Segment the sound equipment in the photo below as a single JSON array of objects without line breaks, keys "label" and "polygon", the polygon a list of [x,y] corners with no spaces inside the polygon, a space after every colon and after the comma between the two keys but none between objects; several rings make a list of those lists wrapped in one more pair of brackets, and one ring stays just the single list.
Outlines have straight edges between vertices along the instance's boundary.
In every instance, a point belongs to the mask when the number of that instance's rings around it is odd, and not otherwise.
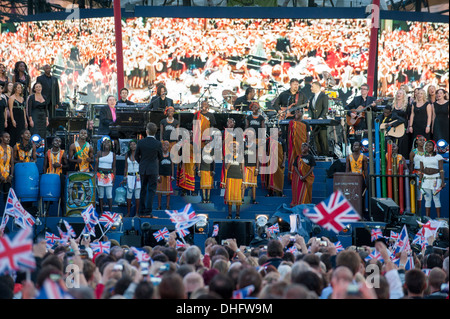
[{"label": "sound equipment", "polygon": [[371,237],[371,230],[365,227],[354,228],[353,239],[354,245],[358,247],[365,246],[373,247],[374,246],[374,242],[372,242]]},{"label": "sound equipment", "polygon": [[223,239],[224,240],[231,238],[235,238],[238,246],[243,245],[248,246],[252,240],[254,236],[254,227],[252,222],[246,221],[217,221],[212,224],[218,224],[219,228],[219,232],[216,238],[219,245]]},{"label": "sound equipment", "polygon": [[393,199],[389,198],[371,198],[370,201],[371,209],[371,213],[374,221],[384,222],[388,224],[395,221],[399,215],[400,212],[399,207],[394,201]]},{"label": "sound equipment", "polygon": [[142,236],[135,234],[126,234],[120,237],[120,245],[126,245],[130,247],[141,247],[142,245]]}]

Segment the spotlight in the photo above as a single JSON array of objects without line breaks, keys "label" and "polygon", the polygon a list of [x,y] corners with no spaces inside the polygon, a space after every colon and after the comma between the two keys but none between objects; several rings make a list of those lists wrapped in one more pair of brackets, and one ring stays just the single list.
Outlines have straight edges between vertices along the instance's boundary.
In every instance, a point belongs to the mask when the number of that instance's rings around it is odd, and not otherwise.
[{"label": "spotlight", "polygon": [[361,140],[361,151],[364,153],[368,152],[369,142],[370,141],[366,138],[365,138]]},{"label": "spotlight", "polygon": [[262,215],[257,215],[255,221],[257,226],[259,227],[263,227],[267,224],[268,220],[268,215],[266,215],[260,214]]},{"label": "spotlight", "polygon": [[41,142],[41,138],[40,135],[36,134],[33,134],[31,138],[34,143],[37,144]]},{"label": "spotlight", "polygon": [[208,225],[208,215],[206,214],[199,214],[196,216],[200,219],[196,222],[195,226],[195,230],[194,228],[195,233],[199,233],[201,234],[205,233]]},{"label": "spotlight", "polygon": [[449,148],[449,146],[448,142],[443,139],[441,139],[437,141],[437,148],[439,153],[444,153],[448,152]]}]

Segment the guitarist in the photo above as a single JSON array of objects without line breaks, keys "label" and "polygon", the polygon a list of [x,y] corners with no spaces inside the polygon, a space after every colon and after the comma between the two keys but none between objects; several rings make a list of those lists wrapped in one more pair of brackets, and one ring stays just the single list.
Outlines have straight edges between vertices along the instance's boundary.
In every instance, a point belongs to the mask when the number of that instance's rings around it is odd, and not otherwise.
[{"label": "guitarist", "polygon": [[376,103],[374,97],[368,95],[369,91],[369,84],[362,84],[360,88],[361,95],[357,96],[346,106],[347,111],[347,117],[348,133],[350,142],[352,143],[356,140],[361,140],[363,135],[355,134],[355,132],[367,130],[367,125],[365,117],[365,112],[355,112],[354,110],[360,111],[367,107],[367,106],[376,107]]},{"label": "guitarist", "polygon": [[[290,113],[289,110],[293,107],[298,106],[304,104],[308,102],[306,95],[301,91],[299,90],[300,86],[300,81],[293,77],[290,81],[290,88],[287,90],[282,92],[276,99],[273,104],[273,108],[278,111],[278,120],[292,120],[294,117],[294,113]],[[287,125],[281,125],[282,135],[282,139],[287,140]]]}]

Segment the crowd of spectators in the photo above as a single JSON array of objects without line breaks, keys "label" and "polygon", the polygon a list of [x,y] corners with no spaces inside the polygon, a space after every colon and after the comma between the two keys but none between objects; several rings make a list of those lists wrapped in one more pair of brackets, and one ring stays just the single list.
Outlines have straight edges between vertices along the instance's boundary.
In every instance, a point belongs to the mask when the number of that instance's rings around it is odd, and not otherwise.
[{"label": "crowd of spectators", "polygon": [[[195,245],[177,246],[173,232],[165,245],[147,246],[141,248],[149,257],[138,260],[133,248],[111,240],[110,253],[92,252],[89,239],[81,239],[81,245],[71,238],[69,245],[56,245],[48,250],[45,241],[38,242],[32,247],[38,266],[27,281],[23,273],[3,274],[0,278],[0,294],[2,298],[32,299],[43,295],[44,283],[49,280],[61,287],[61,297],[81,299],[397,299],[422,298],[431,299],[448,298],[448,250],[435,249],[432,245],[434,238],[430,237],[428,246],[415,256],[413,269],[405,270],[407,251],[400,253],[400,267],[391,261],[386,243],[378,240],[373,247],[359,247],[351,246],[344,250],[337,247],[324,236],[320,241],[313,237],[306,243],[303,237],[295,234],[295,242],[290,234],[268,240],[267,245],[254,247],[238,246],[235,239],[228,239],[226,244],[220,245],[212,236],[206,240],[204,253]],[[375,249],[379,252],[384,261],[367,258]],[[70,282],[79,284],[74,288],[67,288]],[[325,247],[320,244],[324,241],[328,242]]]}]

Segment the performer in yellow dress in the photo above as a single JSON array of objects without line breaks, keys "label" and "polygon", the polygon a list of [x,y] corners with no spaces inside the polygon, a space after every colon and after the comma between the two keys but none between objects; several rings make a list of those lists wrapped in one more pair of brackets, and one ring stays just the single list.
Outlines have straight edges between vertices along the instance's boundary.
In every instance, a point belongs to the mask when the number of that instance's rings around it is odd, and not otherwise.
[{"label": "performer in yellow dress", "polygon": [[6,199],[10,189],[13,176],[14,172],[14,163],[13,150],[11,146],[9,146],[10,141],[10,137],[9,133],[5,132],[1,135],[0,154],[0,191],[2,194],[2,198],[6,204]]},{"label": "performer in yellow dress", "polygon": [[94,162],[94,154],[92,146],[87,142],[88,135],[87,130],[83,129],[79,131],[79,139],[72,144],[69,149],[69,162],[75,163],[75,170],[82,172],[89,172],[93,170],[91,163]]}]

